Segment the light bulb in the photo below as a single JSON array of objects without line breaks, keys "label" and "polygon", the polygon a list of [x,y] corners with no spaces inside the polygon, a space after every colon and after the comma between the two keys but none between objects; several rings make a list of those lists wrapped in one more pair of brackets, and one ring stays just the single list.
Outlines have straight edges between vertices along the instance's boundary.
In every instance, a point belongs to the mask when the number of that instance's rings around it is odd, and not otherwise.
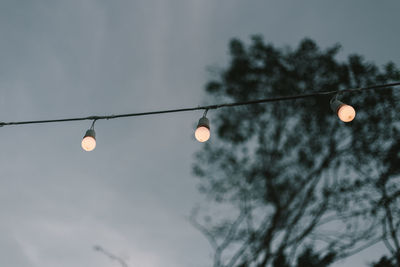
[{"label": "light bulb", "polygon": [[96,146],[95,131],[91,129],[88,129],[81,143],[82,148],[86,151],[90,151],[94,150]]},{"label": "light bulb", "polygon": [[210,131],[209,120],[204,116],[199,120],[195,134],[195,138],[200,142],[206,142],[210,137]]},{"label": "light bulb", "polygon": [[337,115],[341,121],[346,122],[350,122],[355,118],[356,114],[355,109],[351,106],[344,103],[336,99],[336,97],[335,97],[331,99],[330,104],[331,108]]},{"label": "light bulb", "polygon": [[195,134],[196,139],[200,142],[206,142],[210,137],[210,131],[207,127],[203,126],[201,126],[196,129]]},{"label": "light bulb", "polygon": [[96,145],[96,140],[92,137],[88,136],[84,138],[83,137],[82,144],[81,142],[82,148],[86,151],[91,151],[95,149]]},{"label": "light bulb", "polygon": [[338,117],[344,122],[349,122],[353,120],[355,118],[356,114],[355,110],[352,106],[345,104],[344,104],[340,106],[337,112]]}]

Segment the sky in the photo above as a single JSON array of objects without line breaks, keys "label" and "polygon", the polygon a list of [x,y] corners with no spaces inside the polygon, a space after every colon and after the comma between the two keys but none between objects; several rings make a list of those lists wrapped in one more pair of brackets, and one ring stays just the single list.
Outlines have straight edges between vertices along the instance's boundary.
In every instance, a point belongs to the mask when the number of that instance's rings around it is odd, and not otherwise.
[{"label": "sky", "polygon": [[[206,69],[211,66],[223,67],[228,64],[227,44],[233,36],[248,42],[252,34],[263,34],[265,41],[280,46],[296,46],[303,37],[311,37],[323,48],[339,43],[343,46],[340,57],[344,58],[350,53],[358,53],[380,65],[390,61],[400,66],[400,37],[398,33],[400,2],[393,0],[382,1],[364,0],[342,1],[308,0],[304,1],[252,0],[110,0],[59,0],[1,0],[0,5],[0,121],[14,121],[125,113],[213,104],[205,101],[204,85],[212,77]],[[203,113],[199,111],[103,121],[96,122],[97,146],[91,153],[85,152],[80,147],[81,138],[90,126],[90,121],[36,125],[0,127],[0,233],[0,266],[31,267],[85,267],[90,266],[103,267],[120,266],[116,262],[93,250],[93,246],[98,245],[120,257],[131,267],[203,267],[212,265],[212,251],[206,239],[188,221],[191,210],[206,200],[197,191],[198,182],[191,172],[195,152],[203,145],[195,141],[193,133],[196,122]],[[361,267],[385,253],[383,246],[376,246],[337,264],[332,267]]]}]

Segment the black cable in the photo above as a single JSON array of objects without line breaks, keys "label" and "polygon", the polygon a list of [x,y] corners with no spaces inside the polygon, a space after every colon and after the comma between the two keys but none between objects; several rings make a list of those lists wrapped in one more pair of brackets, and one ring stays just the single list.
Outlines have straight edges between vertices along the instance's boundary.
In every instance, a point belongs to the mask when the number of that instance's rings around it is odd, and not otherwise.
[{"label": "black cable", "polygon": [[43,120],[21,121],[11,122],[0,122],[0,127],[5,126],[13,125],[36,124],[47,123],[66,122],[71,121],[94,120],[105,120],[128,117],[132,117],[150,115],[191,111],[200,110],[219,109],[217,108],[229,107],[258,104],[270,102],[274,102],[283,101],[313,97],[324,95],[330,95],[349,92],[368,90],[372,90],[392,87],[396,86],[400,86],[400,82],[385,84],[366,87],[329,91],[325,91],[306,94],[287,96],[278,97],[261,99],[249,101],[219,104],[204,106],[192,107],[186,108],[155,111],[121,114],[114,115],[96,116],[81,117],[71,118],[57,119]]}]

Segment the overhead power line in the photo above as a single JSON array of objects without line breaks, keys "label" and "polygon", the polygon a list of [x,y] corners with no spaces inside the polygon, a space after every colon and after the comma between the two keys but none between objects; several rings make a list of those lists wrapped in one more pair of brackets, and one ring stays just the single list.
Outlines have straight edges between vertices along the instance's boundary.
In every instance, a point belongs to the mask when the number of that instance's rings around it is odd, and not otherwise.
[{"label": "overhead power line", "polygon": [[0,127],[4,126],[17,125],[33,124],[54,123],[74,121],[93,120],[106,120],[129,117],[136,117],[141,116],[162,114],[184,112],[200,110],[209,110],[222,108],[229,107],[258,104],[272,102],[285,101],[319,96],[358,91],[371,90],[390,88],[397,86],[400,86],[400,81],[395,83],[391,83],[366,87],[348,89],[340,90],[326,91],[314,92],[314,93],[285,96],[268,98],[239,102],[225,103],[210,105],[194,107],[190,107],[177,109],[172,109],[152,111],[145,112],[131,113],[112,115],[97,116],[93,115],[91,116],[70,118],[54,119],[40,120],[20,121],[0,122]]}]

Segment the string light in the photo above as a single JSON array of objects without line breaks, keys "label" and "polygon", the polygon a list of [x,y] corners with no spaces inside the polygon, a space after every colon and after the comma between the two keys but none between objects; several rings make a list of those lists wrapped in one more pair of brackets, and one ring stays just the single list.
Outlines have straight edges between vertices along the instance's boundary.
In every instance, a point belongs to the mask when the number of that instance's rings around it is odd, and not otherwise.
[{"label": "string light", "polygon": [[336,113],[341,121],[346,122],[350,122],[355,119],[356,114],[355,109],[351,106],[344,103],[338,100],[336,95],[330,102],[331,109],[332,109],[334,113]]},{"label": "string light", "polygon": [[96,120],[94,120],[90,129],[87,130],[82,140],[81,144],[82,148],[86,151],[91,151],[95,149],[96,145],[95,133],[94,128],[94,124]]},{"label": "string light", "polygon": [[206,117],[207,111],[209,110],[205,110],[205,111],[202,118],[201,117],[198,123],[197,128],[195,132],[195,138],[200,142],[206,142],[210,137],[210,126],[209,121]]},{"label": "string light", "polygon": [[[89,130],[87,130],[81,144],[83,149],[87,151],[93,150],[96,146],[96,141],[95,137],[94,124],[96,120],[105,120],[128,117],[133,117],[159,114],[183,112],[199,110],[206,110],[203,116],[199,121],[195,134],[196,139],[201,142],[204,142],[208,140],[210,136],[209,120],[205,116],[208,110],[229,107],[258,104],[272,102],[284,101],[307,98],[328,95],[336,95],[340,93],[352,92],[368,90],[384,89],[388,89],[396,86],[400,86],[400,82],[394,82],[396,83],[391,83],[366,87],[356,88],[341,90],[315,92],[313,93],[287,96],[261,99],[241,102],[227,103],[213,105],[193,107],[177,109],[164,110],[145,112],[122,114],[115,115],[95,116],[69,118],[59,119],[41,120],[6,122],[0,122],[0,127],[14,125],[37,124],[76,121],[91,120],[93,121],[92,126]],[[330,103],[332,108],[342,121],[347,122],[352,121],[355,117],[356,113],[354,108],[337,100],[337,96],[333,98]]]}]

